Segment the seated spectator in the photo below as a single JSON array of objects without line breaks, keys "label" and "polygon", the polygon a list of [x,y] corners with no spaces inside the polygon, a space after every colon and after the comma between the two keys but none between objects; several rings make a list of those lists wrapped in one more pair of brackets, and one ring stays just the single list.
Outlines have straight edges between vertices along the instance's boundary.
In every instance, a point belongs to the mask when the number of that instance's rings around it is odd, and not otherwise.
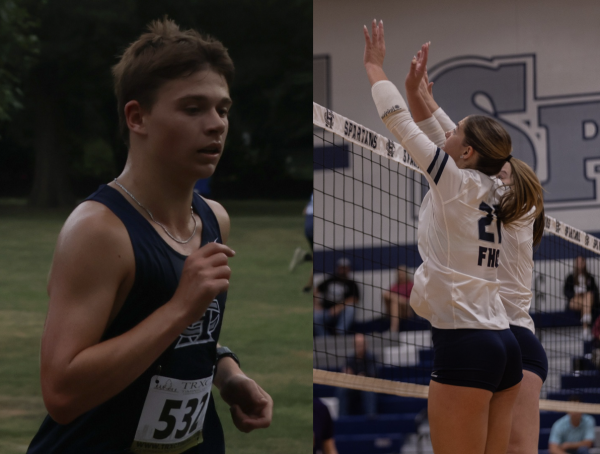
[{"label": "seated spectator", "polygon": [[598,288],[593,277],[587,270],[585,257],[579,255],[575,260],[573,273],[567,276],[564,286],[564,294],[568,300],[568,309],[581,312],[582,316],[581,321],[583,325],[583,336],[584,340],[591,340],[591,336],[592,314],[593,310],[598,308],[599,303]]},{"label": "seated spectator", "polygon": [[334,425],[331,416],[327,407],[319,398],[313,398],[313,454],[338,454],[335,443],[334,436]]},{"label": "seated spectator", "polygon": [[[589,415],[576,412],[571,412],[556,421],[552,427],[549,442],[549,450],[550,454],[588,454],[595,438],[595,419]],[[568,399],[573,402],[579,402],[580,400],[576,395]]]},{"label": "seated spectator", "polygon": [[[365,414],[370,417],[375,416],[377,412],[377,405],[376,394],[372,392],[361,391],[345,388],[336,388],[336,396],[339,400],[339,412],[341,416],[349,415],[349,409],[359,407],[362,414]],[[374,355],[366,349],[365,335],[357,333],[354,338],[354,351],[353,356],[347,358],[346,366],[341,371],[346,374],[370,377],[376,377],[376,363]]]},{"label": "seated spectator", "polygon": [[314,293],[313,328],[316,336],[322,336],[326,334],[328,328],[332,325],[335,329],[336,333],[343,334],[347,333],[354,320],[355,305],[358,301],[359,297],[359,292],[357,284],[349,277],[351,262],[347,259],[343,258],[337,261],[335,275],[327,279],[317,286]]},{"label": "seated spectator", "polygon": [[410,306],[410,295],[413,287],[413,283],[408,277],[406,267],[402,265],[397,268],[397,282],[393,284],[389,291],[384,291],[382,295],[385,306],[390,319],[390,331],[395,332],[399,331],[400,319],[405,319],[413,316],[414,312]]}]

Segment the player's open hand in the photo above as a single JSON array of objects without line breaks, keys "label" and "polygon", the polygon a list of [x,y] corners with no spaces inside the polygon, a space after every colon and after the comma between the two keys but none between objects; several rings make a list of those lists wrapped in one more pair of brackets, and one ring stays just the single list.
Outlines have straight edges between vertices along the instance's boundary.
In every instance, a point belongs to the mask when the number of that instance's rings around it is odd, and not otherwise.
[{"label": "player's open hand", "polygon": [[210,304],[217,295],[228,290],[231,271],[228,265],[228,259],[234,256],[235,252],[227,246],[216,242],[207,244],[194,252],[186,259],[177,290],[172,301],[182,307],[189,319],[189,323],[193,323],[201,318]]},{"label": "player's open hand", "polygon": [[405,87],[407,91],[418,91],[421,81],[424,76],[426,71],[429,47],[429,43],[424,43],[415,57],[411,61],[410,69],[405,81]]},{"label": "player's open hand", "polygon": [[381,20],[378,25],[375,18],[372,23],[372,38],[369,34],[367,27],[364,26],[365,45],[364,58],[364,65],[366,66],[370,64],[379,67],[383,67],[383,64],[385,56],[385,44],[383,23]]},{"label": "player's open hand", "polygon": [[427,106],[432,114],[439,108],[433,97],[432,90],[433,82],[429,82],[427,70],[425,70],[423,77],[420,82],[419,87],[419,92],[422,98],[426,102]]},{"label": "player's open hand", "polygon": [[425,82],[425,84],[427,92],[432,99],[433,97],[433,95],[432,88],[434,84],[434,82],[430,82],[428,78],[428,74],[427,69],[426,67],[425,72],[423,79]]},{"label": "player's open hand", "polygon": [[424,100],[428,101],[429,99],[433,99],[432,89],[433,83],[434,82],[430,82],[429,83],[427,70],[425,70],[423,77],[420,82],[419,87],[419,91]]},{"label": "player's open hand", "polygon": [[233,421],[238,430],[247,433],[257,429],[269,427],[272,419],[273,401],[269,394],[264,391],[255,381],[244,375],[235,375],[226,382],[221,390],[221,396],[225,402],[229,405]]}]

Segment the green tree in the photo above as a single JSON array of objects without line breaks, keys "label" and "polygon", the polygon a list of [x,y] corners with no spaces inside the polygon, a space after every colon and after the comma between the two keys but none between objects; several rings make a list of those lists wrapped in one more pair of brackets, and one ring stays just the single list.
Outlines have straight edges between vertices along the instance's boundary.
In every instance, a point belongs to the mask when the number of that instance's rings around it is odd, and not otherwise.
[{"label": "green tree", "polygon": [[[91,166],[84,161],[90,149],[105,150],[104,161],[114,160],[112,149],[117,143],[114,125],[115,110],[110,75],[110,68],[121,48],[139,27],[132,17],[133,8],[132,1],[104,0],[91,0],[84,2],[69,0],[54,0],[44,4],[34,4],[31,14],[39,18],[40,56],[31,73],[26,92],[26,106],[31,122],[35,160],[33,184],[30,196],[30,204],[45,207],[73,205],[75,197],[73,185],[92,176],[89,172],[80,173],[76,171]],[[103,142],[108,143],[108,147],[96,146]]]},{"label": "green tree", "polygon": [[[110,70],[126,46],[137,38],[150,21],[168,15],[183,28],[194,28],[217,37],[227,46],[236,65],[236,79],[232,89],[234,105],[226,151],[212,185],[220,195],[280,196],[295,189],[284,166],[287,152],[303,148],[311,154],[312,142],[308,119],[312,89],[312,3],[308,0],[267,0],[260,2],[249,0],[157,0],[150,2],[139,0],[49,0],[45,3],[32,2],[28,12],[39,21],[40,53],[26,83],[23,118],[28,121],[15,121],[12,135],[24,150],[29,149],[35,157],[34,172],[30,203],[36,206],[54,206],[71,205],[76,198],[90,193],[99,183],[108,181],[123,166],[127,152],[117,133],[117,114]],[[304,185],[308,196],[312,182],[306,181]]]},{"label": "green tree", "polygon": [[1,0],[0,5],[0,122],[10,120],[11,112],[23,108],[21,100],[23,94],[21,88],[23,77],[32,64],[34,56],[38,53],[38,39],[34,32],[36,24],[31,18],[28,12],[23,6],[19,0]]}]

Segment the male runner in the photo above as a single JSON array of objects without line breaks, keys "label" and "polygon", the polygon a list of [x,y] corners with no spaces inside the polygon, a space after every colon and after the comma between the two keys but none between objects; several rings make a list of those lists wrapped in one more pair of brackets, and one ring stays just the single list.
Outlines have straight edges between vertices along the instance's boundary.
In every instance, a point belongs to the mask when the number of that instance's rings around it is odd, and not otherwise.
[{"label": "male runner", "polygon": [[229,93],[234,67],[222,43],[191,30],[181,32],[175,23],[166,19],[151,23],[148,32],[131,44],[113,69],[121,130],[129,149],[126,167],[116,180],[102,187],[76,208],[65,223],[58,240],[48,287],[50,303],[42,341],[41,362],[42,395],[49,414],[29,447],[28,453],[105,454],[132,452],[178,454],[225,453],[224,438],[211,393],[212,383],[220,390],[221,397],[230,405],[233,420],[237,428],[245,432],[270,426],[273,399],[241,371],[237,357],[226,349],[217,349],[230,275],[228,260],[236,253],[225,245],[229,232],[229,217],[221,205],[193,194],[195,181],[212,175],[222,153],[228,129],[228,112],[232,103]]}]

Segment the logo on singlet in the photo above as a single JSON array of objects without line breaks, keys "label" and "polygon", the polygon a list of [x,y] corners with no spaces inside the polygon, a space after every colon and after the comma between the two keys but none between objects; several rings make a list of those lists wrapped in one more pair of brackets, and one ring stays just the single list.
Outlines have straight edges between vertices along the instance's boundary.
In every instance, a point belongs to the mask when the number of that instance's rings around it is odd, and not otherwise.
[{"label": "logo on singlet", "polygon": [[189,326],[179,337],[178,341],[175,348],[181,348],[193,345],[215,342],[213,337],[213,333],[217,327],[221,317],[220,308],[217,299],[214,299],[206,311],[203,317],[198,321]]}]

